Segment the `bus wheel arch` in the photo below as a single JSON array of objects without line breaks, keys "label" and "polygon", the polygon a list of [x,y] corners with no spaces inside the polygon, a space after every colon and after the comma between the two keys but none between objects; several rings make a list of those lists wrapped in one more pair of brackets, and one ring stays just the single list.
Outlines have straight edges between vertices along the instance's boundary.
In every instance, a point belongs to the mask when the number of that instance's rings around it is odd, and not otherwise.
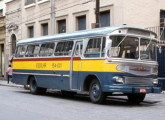
[{"label": "bus wheel arch", "polygon": [[44,94],[46,92],[46,88],[42,88],[38,87],[37,82],[34,76],[30,76],[32,77],[29,77],[30,88],[30,92],[33,94],[37,95],[40,94]]},{"label": "bus wheel arch", "polygon": [[24,83],[24,88],[25,90],[29,90],[30,88],[30,81],[31,77],[35,77],[31,75],[29,76],[28,77],[26,83],[25,85]]},{"label": "bus wheel arch", "polygon": [[83,91],[85,91],[89,92],[89,87],[93,79],[96,79],[100,82],[97,76],[95,75],[88,75],[85,80],[83,86]]}]

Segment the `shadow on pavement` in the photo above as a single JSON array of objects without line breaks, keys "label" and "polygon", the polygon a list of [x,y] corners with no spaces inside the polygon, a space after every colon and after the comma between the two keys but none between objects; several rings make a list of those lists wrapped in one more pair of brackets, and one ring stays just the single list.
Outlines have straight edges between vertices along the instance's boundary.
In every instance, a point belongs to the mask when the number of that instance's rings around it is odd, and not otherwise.
[{"label": "shadow on pavement", "polygon": [[[133,107],[133,106],[140,107],[147,107],[154,106],[158,103],[162,101],[148,101],[144,100],[141,104],[137,105],[133,105],[127,102],[127,97],[125,96],[119,97],[121,96],[108,96],[104,103],[100,105],[112,106],[116,106]],[[82,102],[86,103],[90,103],[92,104],[88,95],[76,94],[76,95],[71,97],[71,96],[69,97],[63,96],[60,91],[48,91],[50,92],[46,92],[46,94],[42,95],[38,95],[41,96],[50,97],[54,98],[63,99],[71,101]],[[17,92],[25,94],[32,94],[28,91],[17,91]]]}]

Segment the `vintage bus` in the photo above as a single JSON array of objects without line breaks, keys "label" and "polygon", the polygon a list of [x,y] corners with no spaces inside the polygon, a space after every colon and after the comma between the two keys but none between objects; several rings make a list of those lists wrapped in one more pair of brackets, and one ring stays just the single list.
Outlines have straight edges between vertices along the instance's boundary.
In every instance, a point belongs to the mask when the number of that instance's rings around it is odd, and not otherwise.
[{"label": "vintage bus", "polygon": [[158,69],[157,56],[157,44],[156,34],[148,30],[124,25],[122,26],[107,27],[61,34],[54,35],[28,39],[19,41],[17,45],[16,51],[13,60],[13,77],[12,82],[23,85],[30,85],[30,92],[33,94],[39,94],[43,93],[48,89],[54,89],[61,90],[62,94],[67,95],[73,95],[77,93],[89,93],[90,100],[94,103],[102,103],[108,95],[112,95],[115,93],[122,93],[128,97],[128,101],[138,104],[143,101],[147,93],[160,93],[161,91],[159,87],[157,87],[158,83],[157,76]]}]

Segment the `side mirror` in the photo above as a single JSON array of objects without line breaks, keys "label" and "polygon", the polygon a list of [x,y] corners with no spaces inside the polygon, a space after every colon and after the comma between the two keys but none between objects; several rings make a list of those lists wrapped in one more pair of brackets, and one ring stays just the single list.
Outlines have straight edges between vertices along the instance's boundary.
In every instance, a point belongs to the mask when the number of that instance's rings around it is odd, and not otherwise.
[{"label": "side mirror", "polygon": [[162,48],[163,47],[159,46],[159,51],[160,55],[162,52]]},{"label": "side mirror", "polygon": [[157,46],[159,50],[160,55],[162,52],[162,47],[158,45]]},{"label": "side mirror", "polygon": [[111,48],[112,40],[108,38],[106,44],[106,49],[109,50]]}]

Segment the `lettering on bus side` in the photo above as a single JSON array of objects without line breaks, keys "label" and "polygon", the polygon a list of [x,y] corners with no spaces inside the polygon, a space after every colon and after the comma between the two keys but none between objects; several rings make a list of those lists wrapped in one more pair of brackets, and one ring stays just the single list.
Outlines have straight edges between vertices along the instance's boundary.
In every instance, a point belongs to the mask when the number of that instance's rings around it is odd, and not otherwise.
[{"label": "lettering on bus side", "polygon": [[62,63],[52,63],[52,68],[62,68]]},{"label": "lettering on bus side", "polygon": [[36,63],[36,68],[46,68],[47,64],[45,63]]}]

